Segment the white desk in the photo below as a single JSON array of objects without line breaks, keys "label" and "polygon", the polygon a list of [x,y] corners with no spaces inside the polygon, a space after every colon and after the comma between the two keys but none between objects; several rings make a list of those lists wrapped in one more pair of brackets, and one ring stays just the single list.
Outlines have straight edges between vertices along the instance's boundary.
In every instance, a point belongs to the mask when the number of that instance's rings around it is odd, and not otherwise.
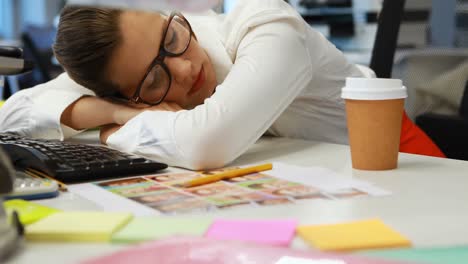
[{"label": "white desk", "polygon": [[[468,245],[468,162],[405,154],[400,154],[399,169],[390,171],[376,172],[355,171],[351,169],[349,150],[347,146],[279,138],[263,138],[245,154],[236,161],[234,165],[239,165],[269,161],[279,161],[299,165],[326,167],[347,177],[354,177],[373,182],[378,186],[393,192],[393,195],[384,197],[367,197],[359,199],[329,200],[312,200],[301,204],[270,206],[258,208],[240,207],[218,211],[210,214],[216,216],[243,218],[280,218],[289,217],[296,218],[303,224],[328,223],[375,217],[381,218],[388,224],[410,238],[416,247],[437,246]],[[25,243],[24,248],[8,263],[71,263],[117,250],[122,247],[108,244],[51,244]],[[97,206],[83,198],[68,193],[56,199],[41,201],[46,205],[69,210],[76,209],[99,210]],[[292,245],[299,248],[306,246],[297,238]]]}]

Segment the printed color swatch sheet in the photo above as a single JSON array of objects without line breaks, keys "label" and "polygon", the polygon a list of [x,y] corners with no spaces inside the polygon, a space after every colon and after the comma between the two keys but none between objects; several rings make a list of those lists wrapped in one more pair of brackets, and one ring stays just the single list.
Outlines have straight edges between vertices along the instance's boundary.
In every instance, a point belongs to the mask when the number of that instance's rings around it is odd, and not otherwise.
[{"label": "printed color swatch sheet", "polygon": [[177,186],[192,179],[205,175],[238,168],[232,167],[221,170],[206,172],[191,172],[171,173],[99,182],[93,183],[97,186],[113,193],[149,207],[166,214],[215,210],[243,205],[258,206],[293,203],[305,199],[336,199],[359,196],[368,195],[365,191],[353,188],[338,190],[334,192],[324,191],[314,187],[281,179],[268,175],[268,172],[251,174],[209,184],[188,188]]}]

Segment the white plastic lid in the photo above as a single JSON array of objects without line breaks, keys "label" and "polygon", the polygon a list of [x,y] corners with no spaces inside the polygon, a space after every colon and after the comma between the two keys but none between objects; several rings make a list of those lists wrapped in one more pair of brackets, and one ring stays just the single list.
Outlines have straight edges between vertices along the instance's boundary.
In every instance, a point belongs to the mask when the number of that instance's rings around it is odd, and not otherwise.
[{"label": "white plastic lid", "polygon": [[348,77],[346,80],[346,86],[342,90],[342,99],[367,100],[379,100],[398,99],[407,97],[407,92],[406,87],[402,85],[402,81],[398,79],[370,78],[355,78]]}]

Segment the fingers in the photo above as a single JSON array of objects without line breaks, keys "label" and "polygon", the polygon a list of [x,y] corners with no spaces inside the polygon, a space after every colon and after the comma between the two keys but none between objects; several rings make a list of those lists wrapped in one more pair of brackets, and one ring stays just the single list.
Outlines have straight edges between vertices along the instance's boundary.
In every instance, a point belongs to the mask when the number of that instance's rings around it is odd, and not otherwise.
[{"label": "fingers", "polygon": [[117,104],[124,105],[135,108],[141,109],[150,107],[152,106],[144,103],[135,103],[126,98],[116,97],[107,97],[109,98],[104,98],[104,99]]},{"label": "fingers", "polygon": [[172,102],[162,102],[161,104],[154,106],[150,107],[150,110],[158,111],[167,111],[176,112],[184,109],[177,104]]},{"label": "fingers", "polygon": [[121,128],[121,126],[116,124],[109,124],[111,125],[106,125],[101,127],[100,130],[100,140],[102,144],[106,144],[108,137],[112,135],[114,133]]},{"label": "fingers", "polygon": [[140,109],[149,108],[152,106],[144,103],[129,103],[128,105],[132,107]]},{"label": "fingers", "polygon": [[177,104],[173,102],[161,102],[160,104],[156,105],[151,105],[144,103],[138,102],[140,103],[135,103],[125,98],[115,97],[111,97],[113,98],[107,98],[107,100],[111,100],[110,101],[118,104],[125,105],[132,108],[141,109],[145,109],[157,111],[157,110],[162,111],[170,111],[174,112],[179,111],[184,109]]}]

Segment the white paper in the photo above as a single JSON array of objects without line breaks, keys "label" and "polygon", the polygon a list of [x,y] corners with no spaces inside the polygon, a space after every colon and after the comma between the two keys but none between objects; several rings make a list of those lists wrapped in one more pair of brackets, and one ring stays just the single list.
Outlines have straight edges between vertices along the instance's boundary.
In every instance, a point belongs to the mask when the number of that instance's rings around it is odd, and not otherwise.
[{"label": "white paper", "polygon": [[266,172],[264,173],[285,180],[299,183],[317,188],[326,191],[332,192],[338,190],[350,188],[355,188],[361,186],[365,186],[372,185],[372,183],[360,180],[350,178],[323,167],[304,167],[280,163],[274,163],[272,170]]},{"label": "white paper", "polygon": [[114,212],[128,212],[132,213],[136,216],[143,216],[160,215],[161,213],[156,210],[133,201],[124,197],[115,194],[91,183],[84,183],[82,184],[74,184],[68,186],[69,191],[91,201],[100,206],[103,211]]},{"label": "white paper", "polygon": [[[357,191],[362,191],[365,195],[376,196],[390,195],[391,193],[366,181],[358,180],[337,173],[326,168],[318,167],[304,167],[280,163],[273,163],[273,169],[262,173],[287,181],[294,182],[319,189],[322,194],[330,199],[339,199],[355,197],[361,196]],[[92,183],[69,185],[69,191],[93,202],[104,211],[119,212],[130,212],[138,216],[159,215],[161,212],[127,198],[111,192]],[[294,202],[301,202],[298,199]]]},{"label": "white paper", "polygon": [[345,190],[354,189],[362,191],[372,196],[382,196],[391,195],[391,192],[374,185],[373,183],[348,177],[344,175],[341,175],[329,169],[321,167],[305,167],[281,163],[273,163],[273,169],[263,173],[285,180],[295,182],[320,189],[326,193],[336,193]]},{"label": "white paper", "polygon": [[377,186],[373,185],[361,185],[354,187],[354,188],[367,193],[372,196],[384,196],[391,195],[392,193]]}]

